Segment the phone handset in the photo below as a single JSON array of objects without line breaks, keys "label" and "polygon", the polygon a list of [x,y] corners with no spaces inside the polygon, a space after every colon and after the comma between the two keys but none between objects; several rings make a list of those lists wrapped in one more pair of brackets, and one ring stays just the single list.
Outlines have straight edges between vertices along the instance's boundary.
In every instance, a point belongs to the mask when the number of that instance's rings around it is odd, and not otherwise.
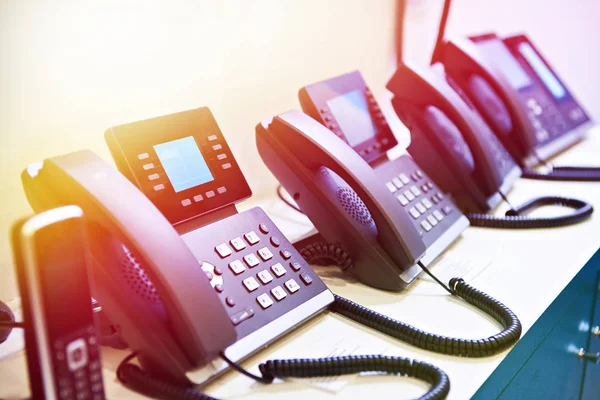
[{"label": "phone handset", "polygon": [[[395,101],[413,104],[418,107],[430,130],[437,133],[458,130],[469,148],[475,165],[475,169],[472,174],[477,181],[480,189],[487,197],[495,193],[502,187],[506,176],[516,165],[491,131],[485,122],[474,109],[472,109],[450,85],[443,73],[441,65],[435,66],[438,71],[431,68],[419,68],[412,65],[404,64],[399,66],[397,71],[387,85],[388,89],[393,92]],[[453,151],[445,146],[451,160],[457,156]],[[464,170],[465,175],[472,175],[470,171]],[[394,107],[401,112],[401,106]],[[444,146],[443,142],[437,145]]]},{"label": "phone handset", "polygon": [[408,214],[396,204],[395,200],[369,165],[341,139],[309,116],[298,110],[292,110],[274,117],[269,128],[283,145],[292,150],[296,158],[309,169],[314,170],[325,167],[331,170],[341,177],[356,193],[364,203],[371,215],[377,228],[379,242],[398,266],[413,265],[425,254],[425,246],[409,218]]},{"label": "phone handset", "polygon": [[[87,219],[100,224],[141,258],[144,272],[149,277],[167,313],[170,329],[191,366],[199,367],[218,356],[219,352],[236,341],[236,334],[219,300],[195,258],[171,225],[152,203],[122,175],[91,151],[85,150],[45,160],[40,170],[35,173],[24,171],[23,178],[26,193],[42,184],[54,191],[59,203],[71,204],[75,203],[83,209]],[[107,270],[114,267],[113,273],[119,274],[118,266],[102,266]]]},{"label": "phone handset", "polygon": [[[528,155],[528,149],[533,149],[537,145],[535,130],[528,116],[527,111],[516,91],[510,84],[506,76],[502,73],[482,56],[475,43],[465,38],[453,38],[443,45],[442,59],[435,60],[443,63],[448,74],[454,77],[457,81],[467,92],[492,127],[503,136],[503,142],[507,144],[511,142],[518,144],[519,152],[523,157]],[[500,46],[504,46],[500,39],[496,38]]]}]

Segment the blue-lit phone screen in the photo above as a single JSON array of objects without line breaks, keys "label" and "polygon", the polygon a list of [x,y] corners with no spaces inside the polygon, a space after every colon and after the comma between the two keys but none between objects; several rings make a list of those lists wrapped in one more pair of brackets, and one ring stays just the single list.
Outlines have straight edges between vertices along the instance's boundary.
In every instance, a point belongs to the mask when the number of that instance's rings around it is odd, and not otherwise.
[{"label": "blue-lit phone screen", "polygon": [[179,192],[215,180],[193,137],[190,136],[153,146],[169,180],[174,188],[175,192]]},{"label": "blue-lit phone screen", "polygon": [[567,93],[565,89],[554,74],[548,67],[529,43],[524,42],[519,44],[519,52],[523,55],[551,93],[557,99],[563,98]]},{"label": "blue-lit phone screen", "polygon": [[371,117],[366,99],[360,91],[356,90],[327,101],[327,103],[348,142],[351,146],[355,146],[373,137],[377,134],[377,129]]}]

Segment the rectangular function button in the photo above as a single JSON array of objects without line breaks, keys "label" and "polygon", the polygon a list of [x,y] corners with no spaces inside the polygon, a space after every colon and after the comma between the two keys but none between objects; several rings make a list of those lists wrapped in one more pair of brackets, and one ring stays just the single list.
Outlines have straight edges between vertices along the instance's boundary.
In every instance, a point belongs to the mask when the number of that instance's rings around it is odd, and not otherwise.
[{"label": "rectangular function button", "polygon": [[399,189],[403,187],[403,185],[401,181],[396,177],[392,179],[392,182],[397,189]]},{"label": "rectangular function button", "polygon": [[432,215],[430,215],[427,217],[427,221],[433,226],[436,226],[438,222],[436,218]]},{"label": "rectangular function button", "polygon": [[284,267],[283,267],[281,263],[274,264],[276,265],[271,266],[271,269],[276,276],[279,277],[280,277],[286,273],[286,271]]},{"label": "rectangular function button", "polygon": [[222,186],[222,187],[217,188],[217,192],[220,194],[222,194],[226,192],[227,191],[226,187]]},{"label": "rectangular function button", "polygon": [[397,189],[395,185],[391,182],[387,182],[386,185],[388,189],[391,193],[394,193]]},{"label": "rectangular function button", "polygon": [[246,270],[245,266],[243,264],[240,260],[236,260],[229,263],[229,267],[235,275],[238,275]]},{"label": "rectangular function button", "polygon": [[404,192],[404,196],[408,199],[409,202],[415,199],[415,197],[413,193],[410,191],[408,190]]},{"label": "rectangular function button", "polygon": [[416,206],[417,210],[421,213],[425,213],[426,212],[426,208],[423,204],[419,203],[417,203]]},{"label": "rectangular function button", "polygon": [[154,168],[154,164],[152,163],[147,163],[149,164],[145,164],[141,167],[145,170],[149,170]]},{"label": "rectangular function button", "polygon": [[150,181],[159,179],[159,174],[155,174],[157,173],[153,174],[152,174],[148,176],[148,178]]},{"label": "rectangular function button", "polygon": [[195,202],[199,202],[203,200],[203,196],[201,195],[197,195],[193,197],[193,199]]},{"label": "rectangular function button", "polygon": [[217,151],[222,149],[222,145],[220,144],[215,144],[217,145],[213,145],[212,148],[215,151]]},{"label": "rectangular function button", "polygon": [[271,293],[276,300],[279,301],[280,301],[286,297],[287,295],[281,286],[276,286],[275,288],[271,289]]},{"label": "rectangular function button", "polygon": [[260,263],[260,261],[256,255],[252,253],[251,253],[247,255],[243,257],[243,258],[246,263],[250,268],[254,267]]},{"label": "rectangular function button", "polygon": [[260,249],[259,248],[258,253],[260,257],[263,261],[266,261],[272,258],[274,256],[268,247],[264,247]]},{"label": "rectangular function button", "polygon": [[243,284],[249,292],[251,292],[255,290],[259,287],[259,284],[254,277],[248,277],[242,281]]},{"label": "rectangular function button", "polygon": [[208,141],[213,141],[217,140],[217,135],[211,135],[207,137]]},{"label": "rectangular function button", "polygon": [[261,270],[257,275],[261,282],[266,285],[267,284],[273,280],[273,276],[266,270]]},{"label": "rectangular function button", "polygon": [[209,191],[205,193],[205,194],[207,198],[211,198],[215,196],[215,192],[213,191]]},{"label": "rectangular function button", "polygon": [[224,163],[226,164],[222,164],[222,169],[227,169],[231,168],[231,164],[229,163]]},{"label": "rectangular function button", "polygon": [[224,243],[223,243],[215,247],[216,252],[220,255],[221,258],[224,258],[232,254],[232,252],[228,245]]},{"label": "rectangular function button", "polygon": [[230,240],[230,243],[232,246],[236,251],[240,251],[247,247],[246,246],[245,242],[239,237],[236,237],[236,238]]},{"label": "rectangular function button", "polygon": [[254,316],[255,314],[254,309],[251,307],[246,308],[246,309],[239,312],[235,314],[230,317],[231,320],[234,325],[237,325],[246,320]]},{"label": "rectangular function button", "polygon": [[191,205],[192,204],[190,199],[185,199],[181,201],[182,206],[186,207]]},{"label": "rectangular function button", "polygon": [[223,153],[217,155],[217,160],[223,160],[227,158],[227,155]]},{"label": "rectangular function button", "polygon": [[260,237],[253,231],[250,231],[244,235],[245,238],[251,246],[259,242],[260,241]]},{"label": "rectangular function button", "polygon": [[289,263],[290,267],[295,271],[297,271],[301,269],[302,265],[301,263],[294,261]]},{"label": "rectangular function button", "polygon": [[294,293],[299,290],[300,287],[294,279],[287,280],[284,284],[289,292],[293,294]]},{"label": "rectangular function button", "polygon": [[443,221],[441,220],[445,217],[444,216],[439,210],[435,210],[433,213],[433,216],[439,221]]},{"label": "rectangular function button", "polygon": [[430,209],[433,205],[429,199],[427,198],[425,198],[421,201],[424,206],[428,209]]},{"label": "rectangular function button", "polygon": [[431,224],[426,220],[423,220],[421,223],[421,225],[426,232],[429,232],[432,228]]},{"label": "rectangular function button", "polygon": [[422,195],[420,194],[422,193],[417,186],[412,186],[410,189],[412,193],[416,196]]},{"label": "rectangular function button", "polygon": [[142,154],[138,154],[138,156],[137,156],[139,160],[143,160],[149,158],[149,154],[147,153],[140,153]]},{"label": "rectangular function button", "polygon": [[285,249],[280,251],[280,254],[283,259],[286,260],[290,259],[292,257],[292,253],[289,250]]},{"label": "rectangular function button", "polygon": [[166,189],[165,188],[164,184],[158,184],[153,187],[154,191],[158,191]]},{"label": "rectangular function button", "polygon": [[310,285],[313,281],[312,277],[307,273],[305,272],[303,273],[301,273],[300,276],[301,280],[306,284],[304,285]]},{"label": "rectangular function button", "polygon": [[397,200],[399,201],[402,206],[406,206],[409,202],[407,198],[402,194],[401,194],[397,196]]},{"label": "rectangular function button", "polygon": [[415,208],[414,207],[410,208],[409,212],[414,219],[416,219],[420,216],[420,212]]},{"label": "rectangular function button", "polygon": [[452,212],[452,208],[449,206],[444,206],[443,211],[445,215],[448,215]]},{"label": "rectangular function button", "polygon": [[403,173],[398,175],[399,179],[403,182],[401,183],[407,184],[411,181],[410,180],[406,174]]},{"label": "rectangular function button", "polygon": [[263,309],[265,309],[269,307],[273,304],[273,302],[267,293],[264,293],[257,297],[257,301]]}]

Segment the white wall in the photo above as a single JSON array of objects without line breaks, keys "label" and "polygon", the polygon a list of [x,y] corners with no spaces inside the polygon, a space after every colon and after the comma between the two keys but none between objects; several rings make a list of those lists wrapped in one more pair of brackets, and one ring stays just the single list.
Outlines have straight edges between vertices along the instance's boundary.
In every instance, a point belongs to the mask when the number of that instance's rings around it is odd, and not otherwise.
[{"label": "white wall", "polygon": [[[212,109],[256,195],[271,193],[276,183],[261,162],[254,145],[254,126],[261,119],[298,106],[297,91],[302,85],[359,68],[377,96],[383,100],[393,57],[394,0],[313,0],[65,1],[0,0],[0,216],[0,299],[7,300],[16,295],[8,236],[9,223],[30,211],[21,190],[19,175],[26,163],[87,147],[110,161],[110,156],[103,140],[103,130],[114,125],[206,105]],[[594,116],[600,117],[600,79],[596,75],[600,54],[597,43],[600,2],[557,0],[455,0],[448,28],[449,34],[464,34],[493,30],[503,33],[527,31]],[[427,63],[435,35],[442,0],[409,0],[406,56]]]}]

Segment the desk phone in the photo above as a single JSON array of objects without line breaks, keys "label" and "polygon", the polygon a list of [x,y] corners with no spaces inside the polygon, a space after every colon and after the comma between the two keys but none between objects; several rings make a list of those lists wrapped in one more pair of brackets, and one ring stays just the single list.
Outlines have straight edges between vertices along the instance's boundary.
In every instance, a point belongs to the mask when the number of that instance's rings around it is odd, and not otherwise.
[{"label": "desk phone", "polygon": [[386,152],[397,145],[397,141],[373,94],[358,71],[349,73],[306,86],[299,91],[299,98],[303,111],[325,126],[343,140],[369,164],[386,187],[396,198],[398,207],[404,209],[410,216],[413,224],[418,231],[427,249],[426,254],[420,261],[428,265],[440,255],[470,225],[467,219],[454,203],[451,195],[441,190],[436,184],[414,161],[410,156],[404,155],[394,160],[389,159]]}]

